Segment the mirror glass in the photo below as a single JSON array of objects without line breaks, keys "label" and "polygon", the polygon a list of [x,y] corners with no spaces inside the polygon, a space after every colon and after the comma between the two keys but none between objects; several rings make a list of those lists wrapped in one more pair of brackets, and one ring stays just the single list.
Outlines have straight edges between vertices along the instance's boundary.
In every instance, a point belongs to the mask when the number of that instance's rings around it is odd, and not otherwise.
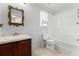
[{"label": "mirror glass", "polygon": [[9,25],[13,25],[17,26],[25,24],[24,23],[24,11],[21,9],[15,8],[11,6],[7,7],[9,8],[9,14],[8,12],[9,21]]}]

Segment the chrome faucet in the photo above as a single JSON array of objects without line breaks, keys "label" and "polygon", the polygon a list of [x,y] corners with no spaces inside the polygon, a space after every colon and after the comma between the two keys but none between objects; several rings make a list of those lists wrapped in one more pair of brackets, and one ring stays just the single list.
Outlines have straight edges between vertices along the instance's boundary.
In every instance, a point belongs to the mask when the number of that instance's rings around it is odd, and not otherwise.
[{"label": "chrome faucet", "polygon": [[14,35],[18,35],[20,34],[16,32],[14,33],[12,34]]}]

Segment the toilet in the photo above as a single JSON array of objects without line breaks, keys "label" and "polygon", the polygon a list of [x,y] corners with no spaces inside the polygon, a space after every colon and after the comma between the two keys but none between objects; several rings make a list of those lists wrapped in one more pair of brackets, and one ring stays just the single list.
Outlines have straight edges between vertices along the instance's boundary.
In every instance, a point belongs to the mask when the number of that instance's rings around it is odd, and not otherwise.
[{"label": "toilet", "polygon": [[63,54],[63,52],[61,51],[56,51],[54,47],[55,43],[55,39],[53,39],[51,34],[45,33],[43,33],[42,38],[44,43],[44,47],[38,47],[33,49],[32,52],[32,56],[62,56]]},{"label": "toilet", "polygon": [[44,32],[42,37],[44,42],[44,48],[50,49],[53,50],[54,48],[55,43],[55,39],[53,38],[51,34],[45,33]]}]

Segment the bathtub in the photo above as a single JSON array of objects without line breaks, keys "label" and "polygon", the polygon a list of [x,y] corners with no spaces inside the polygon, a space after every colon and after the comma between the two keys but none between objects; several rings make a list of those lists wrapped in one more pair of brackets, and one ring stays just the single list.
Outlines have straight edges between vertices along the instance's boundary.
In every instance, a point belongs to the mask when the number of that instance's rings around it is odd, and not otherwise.
[{"label": "bathtub", "polygon": [[[79,56],[79,42],[77,41],[73,41],[69,40],[71,41],[68,40],[68,41],[64,39],[65,40],[56,40],[55,43],[55,49],[56,49],[64,51],[64,55],[67,56]],[[73,39],[72,38],[72,40],[73,40]]]}]

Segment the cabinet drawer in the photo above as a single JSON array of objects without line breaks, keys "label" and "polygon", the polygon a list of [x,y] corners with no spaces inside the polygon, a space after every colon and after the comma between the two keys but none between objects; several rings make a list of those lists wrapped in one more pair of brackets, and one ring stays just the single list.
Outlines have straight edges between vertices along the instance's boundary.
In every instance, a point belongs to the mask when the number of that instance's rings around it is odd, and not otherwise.
[{"label": "cabinet drawer", "polygon": [[31,40],[29,39],[30,40],[26,40],[18,42],[17,41],[16,48],[16,53],[17,55],[22,56],[22,55],[25,56],[30,56],[31,54]]}]

